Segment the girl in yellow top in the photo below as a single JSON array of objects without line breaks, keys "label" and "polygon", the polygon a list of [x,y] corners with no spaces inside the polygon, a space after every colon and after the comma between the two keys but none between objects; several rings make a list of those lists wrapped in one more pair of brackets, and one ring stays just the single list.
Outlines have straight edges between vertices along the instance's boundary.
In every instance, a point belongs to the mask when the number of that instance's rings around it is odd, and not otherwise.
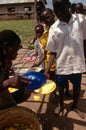
[{"label": "girl in yellow top", "polygon": [[[35,62],[37,63],[33,65],[35,66],[39,66],[43,60],[45,62],[45,66],[46,68],[49,58],[49,54],[50,56],[49,52],[46,52],[46,46],[48,38],[48,34],[50,26],[55,22],[53,21],[55,21],[53,12],[50,8],[46,8],[43,12],[41,16],[42,16],[42,21],[43,21],[42,25],[46,26],[44,27],[44,31],[40,37],[39,36],[39,41],[45,53],[44,57],[40,58],[39,62]],[[53,80],[56,78],[54,77],[55,73],[55,62],[51,67],[51,69],[49,74],[49,78],[52,80]],[[37,32],[36,33],[37,35]]]},{"label": "girl in yellow top", "polygon": [[[55,19],[53,11],[49,8],[48,8],[44,9],[44,10],[41,15],[42,21],[41,25],[42,24],[44,28],[44,31],[42,35],[41,36],[40,38],[39,36],[39,41],[44,51],[44,57],[40,58],[41,59],[32,66],[39,66],[44,60],[45,66],[46,69],[49,60],[50,54],[50,52],[48,51],[46,51],[46,46],[48,39],[48,35],[50,26],[54,23]],[[55,81],[55,62],[54,62],[49,71],[49,79],[50,79],[54,81]],[[55,92],[54,91],[53,97],[55,97],[51,100],[54,102],[55,101],[56,103],[57,101],[56,102],[57,97],[57,96]],[[37,35],[37,30],[36,33]]]},{"label": "girl in yellow top", "polygon": [[[50,54],[50,52],[48,51],[46,51],[46,46],[48,38],[49,29],[51,25],[55,22],[55,17],[53,12],[52,9],[48,8],[44,9],[41,15],[42,17],[42,21],[45,26],[45,30],[40,40],[40,44],[41,43],[46,55],[45,58],[45,69],[47,65],[49,60]],[[54,62],[50,69],[49,75],[49,79],[56,81],[55,80],[55,62]]]}]

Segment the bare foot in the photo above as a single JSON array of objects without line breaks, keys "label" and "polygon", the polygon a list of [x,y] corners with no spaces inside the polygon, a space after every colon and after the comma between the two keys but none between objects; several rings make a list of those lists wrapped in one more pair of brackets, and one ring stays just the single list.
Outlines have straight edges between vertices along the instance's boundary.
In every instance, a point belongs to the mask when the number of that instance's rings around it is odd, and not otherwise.
[{"label": "bare foot", "polygon": [[85,114],[76,108],[74,108],[73,111],[75,111],[80,117],[84,119],[85,118]]},{"label": "bare foot", "polygon": [[78,111],[77,107],[74,107],[72,104],[71,110],[76,112],[80,117],[84,119],[85,118],[85,114],[79,110]]}]

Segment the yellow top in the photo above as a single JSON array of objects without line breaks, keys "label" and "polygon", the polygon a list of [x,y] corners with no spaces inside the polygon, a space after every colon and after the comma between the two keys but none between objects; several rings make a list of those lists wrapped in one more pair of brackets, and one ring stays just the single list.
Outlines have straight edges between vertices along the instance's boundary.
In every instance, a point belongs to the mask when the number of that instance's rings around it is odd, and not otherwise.
[{"label": "yellow top", "polygon": [[45,30],[43,33],[43,34],[40,38],[39,40],[41,44],[43,49],[45,50],[46,48],[46,46],[48,38],[48,30]]},{"label": "yellow top", "polygon": [[[49,30],[45,30],[43,34],[40,38],[40,42],[42,45],[42,47],[45,51],[46,49],[46,45],[47,43]],[[49,50],[46,54],[45,64],[45,68],[46,68],[49,60],[50,54]],[[55,69],[55,62],[54,62],[51,67],[50,70],[50,71],[54,71]]]}]

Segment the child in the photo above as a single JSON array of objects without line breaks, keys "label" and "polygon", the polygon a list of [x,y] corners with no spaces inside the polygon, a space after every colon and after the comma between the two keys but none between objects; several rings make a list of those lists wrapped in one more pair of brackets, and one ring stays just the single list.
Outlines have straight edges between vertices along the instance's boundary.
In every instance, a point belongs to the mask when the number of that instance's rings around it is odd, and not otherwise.
[{"label": "child", "polygon": [[[35,50],[33,54],[31,55],[34,56],[32,55],[36,56],[36,59],[32,67],[37,66],[39,66],[40,67],[42,72],[44,72],[44,60],[40,60],[43,59],[44,59],[44,51],[42,47],[42,44],[40,43],[40,39],[42,39],[43,37],[44,28],[43,27],[41,24],[39,24],[35,26],[36,39],[34,43],[34,46]],[[45,40],[46,39],[44,39],[44,40]]]},{"label": "child", "polygon": [[72,5],[71,3],[69,9],[70,13],[74,14],[76,11],[76,3],[72,3]]},{"label": "child", "polygon": [[4,109],[9,107],[16,106],[16,103],[12,96],[8,90],[9,87],[17,88],[21,90],[25,89],[25,86],[26,88],[28,84],[29,86],[29,82],[28,79],[22,76],[17,75],[13,76],[15,77],[9,78],[9,72],[12,64],[12,60],[13,60],[17,57],[17,53],[20,48],[22,47],[21,45],[21,41],[19,37],[16,33],[11,30],[4,30],[0,32],[0,109]]},{"label": "child", "polygon": [[[50,56],[49,52],[46,52],[46,46],[48,38],[48,34],[50,26],[54,23],[55,19],[54,14],[52,10],[53,9],[47,8],[46,9],[45,8],[41,14],[42,23],[41,24],[43,25],[44,29],[44,31],[42,35],[39,39],[41,45],[44,51],[44,57],[40,58],[39,63],[38,61],[38,65],[40,65],[40,63],[44,61],[45,65],[45,68],[47,64],[49,59],[49,54]],[[55,62],[52,66],[50,71],[49,72],[49,79],[56,81],[55,80],[55,68],[54,70],[55,66]],[[56,94],[55,92],[52,99],[51,98],[52,102],[56,102],[57,97]]]},{"label": "child", "polygon": [[51,52],[50,60],[49,61],[45,74],[48,73],[49,69],[52,64],[54,59],[56,59],[56,79],[57,85],[59,88],[59,100],[60,106],[58,106],[55,110],[55,114],[61,114],[61,112],[63,116],[64,108],[64,90],[65,86],[68,81],[69,80],[73,85],[73,103],[71,109],[78,113],[78,115],[82,117],[83,118],[85,117],[83,113],[78,110],[77,108],[81,86],[82,73],[86,71],[85,63],[84,58],[83,41],[85,42],[86,40],[86,29],[83,29],[86,27],[86,23],[82,17],[78,17],[78,15],[72,15],[69,11],[69,0],[53,0],[53,5],[54,11],[56,15],[58,18],[56,22],[52,25],[49,31],[49,34],[47,46],[47,50]]},{"label": "child", "polygon": [[77,3],[75,8],[76,12],[76,13],[80,14],[84,14],[83,4],[81,3]]},{"label": "child", "polygon": [[[40,64],[44,59],[45,65],[45,67],[48,61],[49,56],[49,52],[46,53],[46,47],[48,36],[49,29],[50,27],[54,22],[55,21],[53,11],[49,8],[45,8],[47,9],[44,9],[41,15],[42,21],[42,25],[45,25],[42,27],[46,26],[44,27],[46,28],[42,29],[39,31],[41,32],[41,30],[44,30],[44,32],[40,33],[39,33],[35,30],[37,35],[41,34],[40,35],[42,36],[39,38],[39,41],[45,53],[45,56],[41,58],[38,64]],[[54,68],[55,64],[52,66],[52,70]],[[53,77],[55,76],[52,74],[51,74],[53,79]],[[53,70],[51,71],[53,72]]]},{"label": "child", "polygon": [[42,11],[46,8],[45,7],[42,1],[38,1],[37,3],[36,1],[36,11],[37,17],[36,15],[37,20],[36,18],[37,22],[36,24],[40,24],[42,22],[41,15]]},{"label": "child", "polygon": [[[42,17],[42,25],[43,23],[45,27],[44,30],[45,28],[44,33],[45,39],[46,39],[44,43],[44,41],[40,39],[41,41],[42,46],[45,52],[46,57],[45,58],[45,66],[46,68],[49,58],[50,52],[48,51],[47,53],[46,49],[46,46],[48,38],[49,29],[51,25],[55,22],[55,17],[53,12],[52,9],[48,8],[47,8],[44,10],[43,11],[41,15]],[[54,78],[54,73],[55,63],[54,63],[51,68],[50,73],[50,77],[48,78],[52,79],[53,78],[54,80],[55,76]]]}]

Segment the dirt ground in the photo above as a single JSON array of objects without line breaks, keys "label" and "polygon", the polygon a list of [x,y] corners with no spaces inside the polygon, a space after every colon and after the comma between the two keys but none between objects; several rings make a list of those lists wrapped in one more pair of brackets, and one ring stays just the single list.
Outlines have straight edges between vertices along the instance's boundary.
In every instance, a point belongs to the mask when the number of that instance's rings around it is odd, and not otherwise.
[{"label": "dirt ground", "polygon": [[[46,95],[42,94],[37,94],[33,92],[31,95],[28,95],[28,92],[26,92],[27,98],[23,101],[18,103],[18,106],[23,106],[28,108],[29,109],[33,110],[38,118],[42,127],[42,130],[86,130],[86,74],[83,74],[82,82],[81,86],[81,90],[79,103],[78,106],[79,110],[83,112],[85,114],[85,118],[83,120],[76,112],[72,111],[67,112],[68,108],[71,106],[72,102],[72,100],[67,99],[66,98],[64,102],[65,106],[65,112],[63,116],[57,116],[53,114],[54,110],[57,106],[58,102],[58,95],[57,98],[57,102],[55,102],[55,103],[50,100],[53,99],[53,93],[47,94]],[[21,53],[25,58],[27,51],[25,53],[25,50],[21,50],[19,53],[19,57],[21,57]],[[70,92],[72,95],[72,86],[70,83]],[[18,61],[15,62],[19,62],[19,59],[17,58]],[[23,66],[20,68],[24,68],[24,65]],[[25,67],[26,68],[29,66],[27,65]],[[21,59],[20,60],[21,62]]]},{"label": "dirt ground", "polygon": [[[23,106],[28,108],[32,110],[36,113],[38,118],[39,118],[40,122],[42,125],[42,130],[80,130],[78,129],[82,130],[86,130],[86,79],[85,81],[86,75],[83,75],[82,89],[81,90],[80,98],[78,106],[79,110],[80,110],[85,113],[85,117],[83,120],[81,117],[80,118],[78,114],[73,111],[71,111],[67,113],[67,108],[69,108],[71,106],[72,102],[72,100],[65,99],[65,114],[62,116],[58,116],[54,115],[54,113],[53,112],[57,105],[56,103],[51,102],[52,97],[53,93],[45,95],[37,94],[32,93],[30,97],[24,102],[18,104],[19,106]],[[40,97],[40,100],[38,101],[36,101],[34,97],[36,96]],[[70,84],[70,91],[72,94],[72,88]]]}]

